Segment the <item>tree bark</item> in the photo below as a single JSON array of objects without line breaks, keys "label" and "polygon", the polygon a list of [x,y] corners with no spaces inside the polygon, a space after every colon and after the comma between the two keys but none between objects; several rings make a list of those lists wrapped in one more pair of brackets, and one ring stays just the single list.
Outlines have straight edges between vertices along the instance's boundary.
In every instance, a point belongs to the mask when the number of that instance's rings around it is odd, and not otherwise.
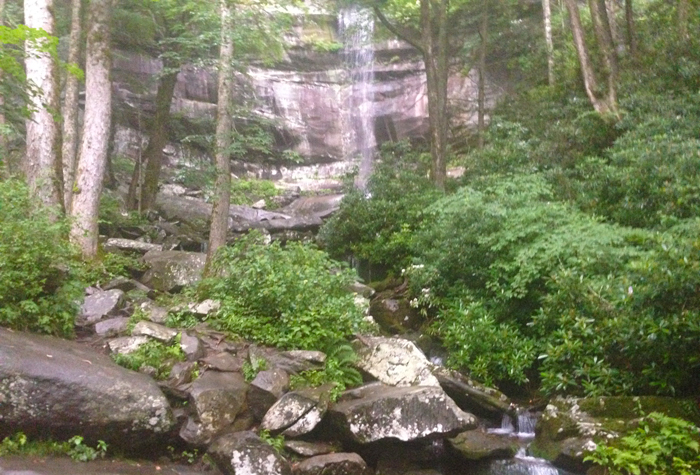
[{"label": "tree bark", "polygon": [[681,42],[685,42],[689,39],[688,28],[688,24],[689,4],[688,0],[678,0],[677,12],[678,20],[678,30],[679,38]]},{"label": "tree bark", "polygon": [[[62,151],[61,155],[63,164],[64,192],[64,205],[68,215],[72,205],[78,138],[79,81],[77,77],[68,72],[65,87],[65,98],[63,106],[63,120]],[[77,67],[80,61],[81,43],[81,0],[71,0],[71,24],[68,63]]]},{"label": "tree bark", "polygon": [[617,114],[617,97],[616,93],[618,76],[618,60],[612,36],[610,22],[605,4],[605,0],[589,0],[589,6],[596,36],[603,58],[607,83],[607,96],[606,101],[611,112]]},{"label": "tree bark", "polygon": [[[6,178],[11,176],[12,172],[7,149],[7,142],[4,130],[5,122],[4,105],[4,95],[0,95],[0,171],[0,176],[4,175]],[[5,0],[0,0],[0,26],[4,26],[4,20]],[[2,72],[0,69],[0,83],[2,80]]]},{"label": "tree bark", "polygon": [[485,85],[486,63],[486,54],[488,34],[488,4],[484,2],[479,29],[479,33],[481,41],[479,52],[478,71],[478,144],[478,149],[483,149],[484,145],[485,123]]},{"label": "tree bark", "polygon": [[542,0],[543,16],[544,28],[547,54],[548,76],[548,85],[553,86],[555,82],[554,66],[554,52],[551,19],[551,4],[550,0]]},{"label": "tree bark", "polygon": [[625,13],[626,25],[627,41],[630,54],[634,58],[637,54],[637,41],[636,28],[634,18],[633,4],[633,0],[625,0]]},{"label": "tree bark", "polygon": [[143,155],[143,162],[146,168],[136,166],[131,181],[127,201],[127,209],[145,211],[154,208],[158,188],[160,173],[162,166],[163,149],[167,142],[167,128],[170,118],[170,109],[177,81],[178,71],[164,73],[159,79],[155,102],[156,109],[153,120],[148,144]]},{"label": "tree bark", "polygon": [[[58,127],[53,115],[57,112],[57,78],[55,61],[49,53],[40,51],[39,45],[34,42],[28,42],[25,46],[26,54],[25,66],[28,84],[38,89],[30,91],[31,101],[30,105],[31,111],[30,116],[26,123],[26,141],[27,147],[24,169],[31,194],[41,206],[57,210],[62,206],[61,185],[61,169],[58,160],[57,149]],[[54,34],[53,0],[25,0],[24,5],[25,25],[32,28],[42,29],[49,34]]]},{"label": "tree bark", "polygon": [[233,125],[231,113],[232,101],[232,86],[233,72],[232,63],[234,51],[233,38],[233,18],[231,8],[227,0],[220,0],[221,18],[221,40],[218,77],[218,93],[216,139],[215,163],[217,171],[217,178],[215,184],[215,193],[216,199],[213,206],[207,257],[204,275],[210,275],[212,268],[213,259],[218,249],[226,244],[228,225],[231,180],[230,169],[230,156],[231,134]]},{"label": "tree bark", "polygon": [[88,24],[86,64],[86,98],[83,137],[81,145],[76,176],[76,188],[72,203],[71,241],[77,244],[81,250],[84,258],[91,259],[96,257],[97,251],[99,198],[101,193],[107,156],[110,131],[112,94],[110,76],[111,59],[109,50],[110,42],[109,20],[112,0],[91,0],[88,12]]},{"label": "tree bark", "polygon": [[618,16],[618,7],[617,0],[604,0],[605,8],[610,28],[610,32],[614,49],[617,55],[623,55],[625,45],[621,38],[617,20]]},{"label": "tree bark", "polygon": [[576,0],[564,0],[564,2],[569,14],[573,39],[579,62],[586,92],[591,104],[598,113],[605,115],[611,112],[610,108],[606,101],[597,97],[598,83],[589,56]]}]

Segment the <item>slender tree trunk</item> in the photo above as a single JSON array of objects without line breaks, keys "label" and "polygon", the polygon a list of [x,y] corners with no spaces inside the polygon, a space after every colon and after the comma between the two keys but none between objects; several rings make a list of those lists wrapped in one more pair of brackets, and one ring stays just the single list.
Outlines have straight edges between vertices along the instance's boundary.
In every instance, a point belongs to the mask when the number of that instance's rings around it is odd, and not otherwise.
[{"label": "slender tree trunk", "polygon": [[633,4],[633,0],[625,0],[625,13],[626,25],[627,41],[630,54],[634,58],[637,54],[637,38],[634,17]]},{"label": "slender tree trunk", "polygon": [[433,2],[429,0],[420,0],[421,15],[422,49],[426,72],[428,95],[429,121],[431,140],[431,155],[432,159],[431,176],[433,182],[439,189],[444,189],[446,177],[448,114],[447,107],[448,54],[447,49],[447,0],[437,0]]},{"label": "slender tree trunk", "polygon": [[550,0],[542,0],[544,27],[546,45],[548,70],[548,85],[553,86],[555,82],[554,65],[554,51],[551,20],[551,4]]},{"label": "slender tree trunk", "polygon": [[[30,85],[39,89],[31,92],[31,114],[26,123],[26,147],[25,172],[31,194],[43,206],[57,209],[62,205],[61,186],[61,169],[58,160],[57,149],[58,127],[53,115],[57,112],[57,79],[55,62],[49,53],[41,52],[35,43],[27,41],[25,63],[27,80]],[[54,34],[53,0],[25,0],[24,5],[25,23],[27,27],[42,29],[49,34]]]},{"label": "slender tree trunk", "polygon": [[620,33],[617,20],[618,16],[618,7],[617,0],[604,0],[608,20],[610,28],[610,32],[614,49],[617,55],[623,55],[624,53],[625,46]]},{"label": "slender tree trunk", "polygon": [[[4,129],[5,128],[4,99],[4,95],[0,95],[0,171],[0,177],[4,176],[8,178],[11,174],[11,167],[9,160],[7,146],[7,142]],[[5,0],[0,0],[0,26],[4,26],[4,20]],[[2,72],[0,69],[0,84],[3,78]]]},{"label": "slender tree trunk", "polygon": [[689,39],[688,30],[688,24],[689,4],[688,0],[678,0],[677,12],[678,20],[678,32],[680,41],[685,42]]},{"label": "slender tree trunk", "polygon": [[213,205],[207,259],[205,267],[205,276],[211,272],[213,259],[218,249],[226,244],[228,225],[231,180],[230,169],[230,156],[231,134],[233,125],[231,113],[232,101],[232,84],[233,74],[232,63],[234,51],[233,38],[233,22],[231,6],[228,4],[228,0],[220,0],[221,18],[221,40],[218,77],[218,93],[215,160],[217,172],[215,187],[216,200]]},{"label": "slender tree trunk", "polygon": [[606,70],[607,90],[607,96],[606,101],[611,112],[617,114],[617,97],[616,93],[618,76],[618,59],[613,42],[611,31],[611,24],[607,14],[605,0],[589,0],[589,6],[596,36],[599,46],[603,56],[603,61]]},{"label": "slender tree trunk", "polygon": [[155,102],[155,112],[150,133],[149,141],[143,156],[143,160],[146,165],[142,176],[142,167],[136,167],[130,184],[127,200],[127,207],[132,210],[140,210],[144,211],[154,208],[162,163],[163,149],[167,142],[167,128],[170,118],[170,109],[177,81],[178,71],[164,73],[159,79]]},{"label": "slender tree trunk", "polygon": [[110,44],[109,20],[112,0],[91,0],[88,11],[88,25],[86,61],[86,98],[83,137],[81,145],[76,176],[76,189],[73,197],[72,206],[71,240],[79,246],[85,259],[96,258],[98,240],[98,215],[99,201],[107,158],[111,119],[111,108],[112,94],[110,76],[111,61],[109,48]]},{"label": "slender tree trunk", "polygon": [[[63,118],[62,153],[64,185],[64,204],[67,214],[70,214],[73,193],[78,139],[79,82],[77,77],[68,72],[65,87],[65,98],[63,106]],[[77,67],[80,61],[81,43],[81,0],[71,0],[71,24],[68,63]]]},{"label": "slender tree trunk", "polygon": [[607,114],[611,112],[608,104],[597,97],[598,83],[591,63],[586,45],[578,7],[576,0],[563,0],[566,6],[569,14],[573,38],[578,57],[584,83],[585,90],[590,101],[596,111],[601,114]]},{"label": "slender tree trunk", "polygon": [[486,65],[486,56],[488,33],[488,4],[484,3],[480,22],[479,33],[481,41],[479,52],[478,73],[478,148],[481,149],[484,147],[485,121],[485,87]]}]

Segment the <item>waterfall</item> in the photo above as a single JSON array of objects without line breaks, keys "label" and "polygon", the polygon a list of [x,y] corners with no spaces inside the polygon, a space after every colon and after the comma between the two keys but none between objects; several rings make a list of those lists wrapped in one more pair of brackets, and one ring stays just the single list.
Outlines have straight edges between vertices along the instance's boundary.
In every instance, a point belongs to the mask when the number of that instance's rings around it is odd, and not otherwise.
[{"label": "waterfall", "polygon": [[350,82],[350,92],[346,107],[348,111],[346,118],[347,127],[344,139],[347,155],[359,152],[360,156],[359,172],[356,181],[356,186],[361,189],[365,188],[371,171],[374,151],[376,144],[374,129],[374,104],[373,90],[374,68],[374,51],[372,43],[374,28],[374,20],[372,12],[369,8],[351,6],[341,10],[339,16],[339,30],[343,39],[345,60],[348,69]]}]

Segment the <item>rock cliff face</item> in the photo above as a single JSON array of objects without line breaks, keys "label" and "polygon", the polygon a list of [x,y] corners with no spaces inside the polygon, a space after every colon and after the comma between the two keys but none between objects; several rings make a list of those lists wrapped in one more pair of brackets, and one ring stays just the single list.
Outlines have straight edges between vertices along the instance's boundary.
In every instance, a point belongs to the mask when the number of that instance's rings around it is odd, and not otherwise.
[{"label": "rock cliff face", "polygon": [[[292,149],[302,157],[305,165],[351,162],[384,141],[423,136],[427,133],[428,123],[426,84],[423,64],[414,49],[402,42],[393,40],[361,44],[342,30],[373,27],[365,24],[346,25],[341,13],[334,15],[318,13],[300,16],[287,40],[288,46],[285,56],[272,67],[258,65],[250,68],[247,75],[241,75],[234,87],[239,100],[254,98],[254,109],[259,117],[269,119],[274,126],[276,145],[281,149]],[[121,127],[141,129],[153,107],[155,92],[155,77],[162,67],[160,61],[131,53],[122,52],[115,57],[114,69],[115,91],[121,113]],[[171,111],[191,120],[214,119],[216,107],[216,72],[210,69],[186,66],[179,75]],[[473,78],[456,73],[450,80],[450,96],[465,104],[476,94]],[[132,157],[138,147],[138,136],[123,129],[117,133],[117,153]],[[461,123],[472,121],[471,112],[455,115]],[[366,130],[358,131],[358,117]],[[174,148],[170,155],[179,155]],[[359,55],[363,63],[355,62]]]}]

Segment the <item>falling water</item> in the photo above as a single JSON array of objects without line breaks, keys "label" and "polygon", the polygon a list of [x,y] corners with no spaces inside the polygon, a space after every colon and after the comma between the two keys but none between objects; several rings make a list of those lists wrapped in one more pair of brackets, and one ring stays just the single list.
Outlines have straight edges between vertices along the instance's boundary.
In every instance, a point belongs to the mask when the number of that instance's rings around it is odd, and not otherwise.
[{"label": "falling water", "polygon": [[344,49],[346,65],[348,69],[351,83],[351,91],[347,104],[348,109],[347,120],[348,126],[345,139],[347,146],[346,150],[358,151],[361,155],[358,177],[356,181],[356,187],[365,189],[372,167],[372,162],[375,145],[373,102],[374,52],[372,42],[374,27],[374,19],[370,9],[357,6],[352,6],[341,10],[339,17],[340,25],[340,32],[344,42]]}]

